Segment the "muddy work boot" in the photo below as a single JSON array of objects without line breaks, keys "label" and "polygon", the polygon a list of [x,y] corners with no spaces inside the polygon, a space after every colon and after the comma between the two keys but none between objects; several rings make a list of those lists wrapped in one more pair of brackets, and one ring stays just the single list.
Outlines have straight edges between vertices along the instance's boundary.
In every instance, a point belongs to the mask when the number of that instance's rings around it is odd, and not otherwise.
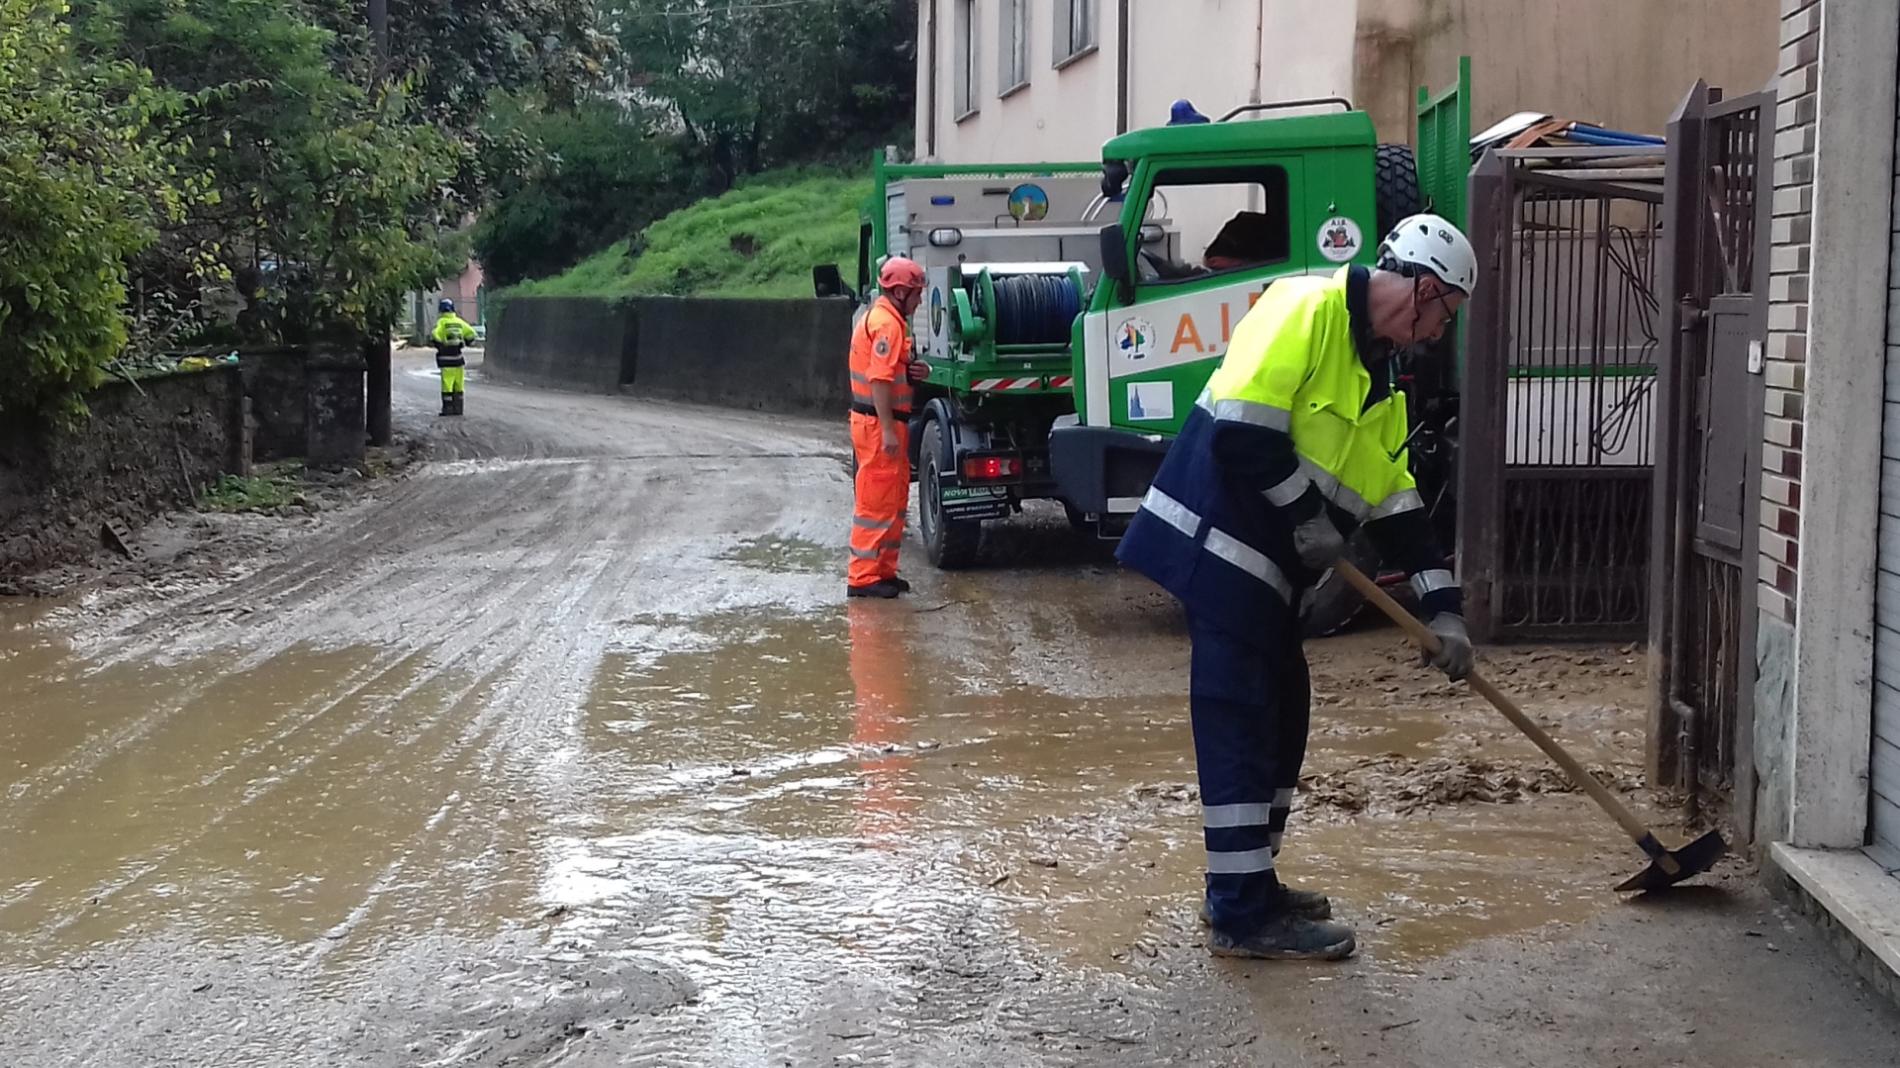
[{"label": "muddy work boot", "polygon": [[886,580],[863,586],[847,586],[847,597],[860,598],[894,599],[899,596],[900,590],[892,581]]},{"label": "muddy work boot", "polygon": [[1338,923],[1308,919],[1284,912],[1275,915],[1256,931],[1244,937],[1231,936],[1217,928],[1210,930],[1207,942],[1210,953],[1215,956],[1269,960],[1342,960],[1352,956],[1356,949],[1356,940],[1350,928]]},{"label": "muddy work boot", "polygon": [[442,404],[440,416],[451,416],[457,414],[455,408],[454,395],[449,393],[441,394]]},{"label": "muddy work boot", "polygon": [[906,580],[897,576],[893,576],[885,581],[895,587],[900,594],[909,594],[912,590],[912,585]]},{"label": "muddy work boot", "polygon": [[[1323,893],[1295,889],[1281,885],[1279,892],[1279,908],[1296,916],[1311,920],[1326,920],[1331,918],[1332,910],[1329,898]],[[1212,919],[1207,903],[1203,899],[1199,911],[1199,920],[1203,926],[1212,926]]]}]

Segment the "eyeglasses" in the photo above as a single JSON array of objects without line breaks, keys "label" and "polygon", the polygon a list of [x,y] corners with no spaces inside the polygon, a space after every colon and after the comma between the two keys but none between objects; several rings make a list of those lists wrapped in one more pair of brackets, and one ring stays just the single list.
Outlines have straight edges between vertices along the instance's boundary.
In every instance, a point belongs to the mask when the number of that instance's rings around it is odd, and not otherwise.
[{"label": "eyeglasses", "polygon": [[1448,302],[1447,293],[1441,289],[1431,295],[1430,302],[1437,304],[1442,314],[1440,321],[1441,328],[1447,328],[1454,322],[1457,312]]}]

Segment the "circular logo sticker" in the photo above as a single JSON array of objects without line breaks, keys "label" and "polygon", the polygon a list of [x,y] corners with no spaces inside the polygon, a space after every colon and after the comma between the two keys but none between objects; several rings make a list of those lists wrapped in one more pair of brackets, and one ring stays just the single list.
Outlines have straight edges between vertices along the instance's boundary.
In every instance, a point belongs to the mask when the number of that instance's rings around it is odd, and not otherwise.
[{"label": "circular logo sticker", "polygon": [[1322,223],[1317,235],[1317,246],[1320,253],[1327,260],[1336,263],[1344,263],[1356,257],[1362,249],[1362,235],[1359,225],[1349,217],[1335,216]]},{"label": "circular logo sticker", "polygon": [[1050,205],[1047,193],[1042,187],[1034,184],[1023,184],[1014,188],[1009,194],[1008,205],[1011,216],[1018,221],[1040,221],[1047,217]]},{"label": "circular logo sticker", "polygon": [[1125,321],[1119,329],[1116,341],[1117,348],[1130,360],[1139,360],[1144,358],[1152,351],[1154,340],[1154,332],[1150,323],[1143,319],[1136,318]]},{"label": "circular logo sticker", "polygon": [[930,310],[931,330],[933,334],[941,334],[946,312],[942,289],[933,286],[930,297]]}]

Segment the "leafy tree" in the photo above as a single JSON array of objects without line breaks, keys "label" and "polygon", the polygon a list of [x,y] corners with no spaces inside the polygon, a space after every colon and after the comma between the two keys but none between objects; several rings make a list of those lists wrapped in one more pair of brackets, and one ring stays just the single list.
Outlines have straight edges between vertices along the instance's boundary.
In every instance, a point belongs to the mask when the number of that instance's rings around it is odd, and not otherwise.
[{"label": "leafy tree", "polygon": [[758,4],[756,0],[603,0],[604,22],[617,28],[622,82],[632,94],[666,105],[713,171],[722,190],[742,176],[792,163],[813,162],[877,145],[910,122],[914,97],[915,5],[891,0],[809,0],[803,3]]},{"label": "leafy tree", "polygon": [[196,299],[201,274],[233,280],[246,305],[237,325],[245,338],[296,338],[335,325],[371,329],[389,322],[402,291],[425,285],[449,269],[436,235],[455,226],[463,211],[452,185],[464,155],[460,145],[427,119],[415,77],[370,87],[367,32],[340,33],[329,27],[354,7],[333,0],[82,0],[77,10],[92,54],[147,66],[160,85],[197,99],[175,120],[174,131],[186,147],[180,166],[210,182],[215,200],[166,227],[159,246],[141,262],[140,290],[180,314],[186,332],[205,327]]},{"label": "leafy tree", "polygon": [[544,110],[531,101],[511,97],[498,100],[488,131],[488,144],[514,146],[521,157],[496,184],[494,201],[473,230],[474,249],[492,283],[505,286],[530,277],[555,273],[590,254],[636,232],[691,199],[691,190],[700,183],[680,137],[657,131],[653,110],[596,99],[569,110]]},{"label": "leafy tree", "polygon": [[156,242],[159,224],[177,219],[203,188],[194,179],[177,180],[176,154],[151,135],[185,100],[157,90],[148,74],[129,62],[88,60],[75,53],[63,5],[42,0],[0,0],[0,417],[13,418],[32,411],[72,417],[80,411],[78,396],[99,382],[100,367],[117,356],[126,340],[125,300],[128,262]]}]

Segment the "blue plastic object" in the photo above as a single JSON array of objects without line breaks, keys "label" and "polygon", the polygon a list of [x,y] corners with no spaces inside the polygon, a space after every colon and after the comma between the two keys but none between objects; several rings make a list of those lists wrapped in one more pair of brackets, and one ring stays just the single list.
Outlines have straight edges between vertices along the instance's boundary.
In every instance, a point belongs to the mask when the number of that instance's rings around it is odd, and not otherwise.
[{"label": "blue plastic object", "polygon": [[1192,103],[1184,98],[1174,102],[1171,108],[1169,125],[1173,126],[1211,123],[1211,120],[1206,115],[1199,113]]}]

